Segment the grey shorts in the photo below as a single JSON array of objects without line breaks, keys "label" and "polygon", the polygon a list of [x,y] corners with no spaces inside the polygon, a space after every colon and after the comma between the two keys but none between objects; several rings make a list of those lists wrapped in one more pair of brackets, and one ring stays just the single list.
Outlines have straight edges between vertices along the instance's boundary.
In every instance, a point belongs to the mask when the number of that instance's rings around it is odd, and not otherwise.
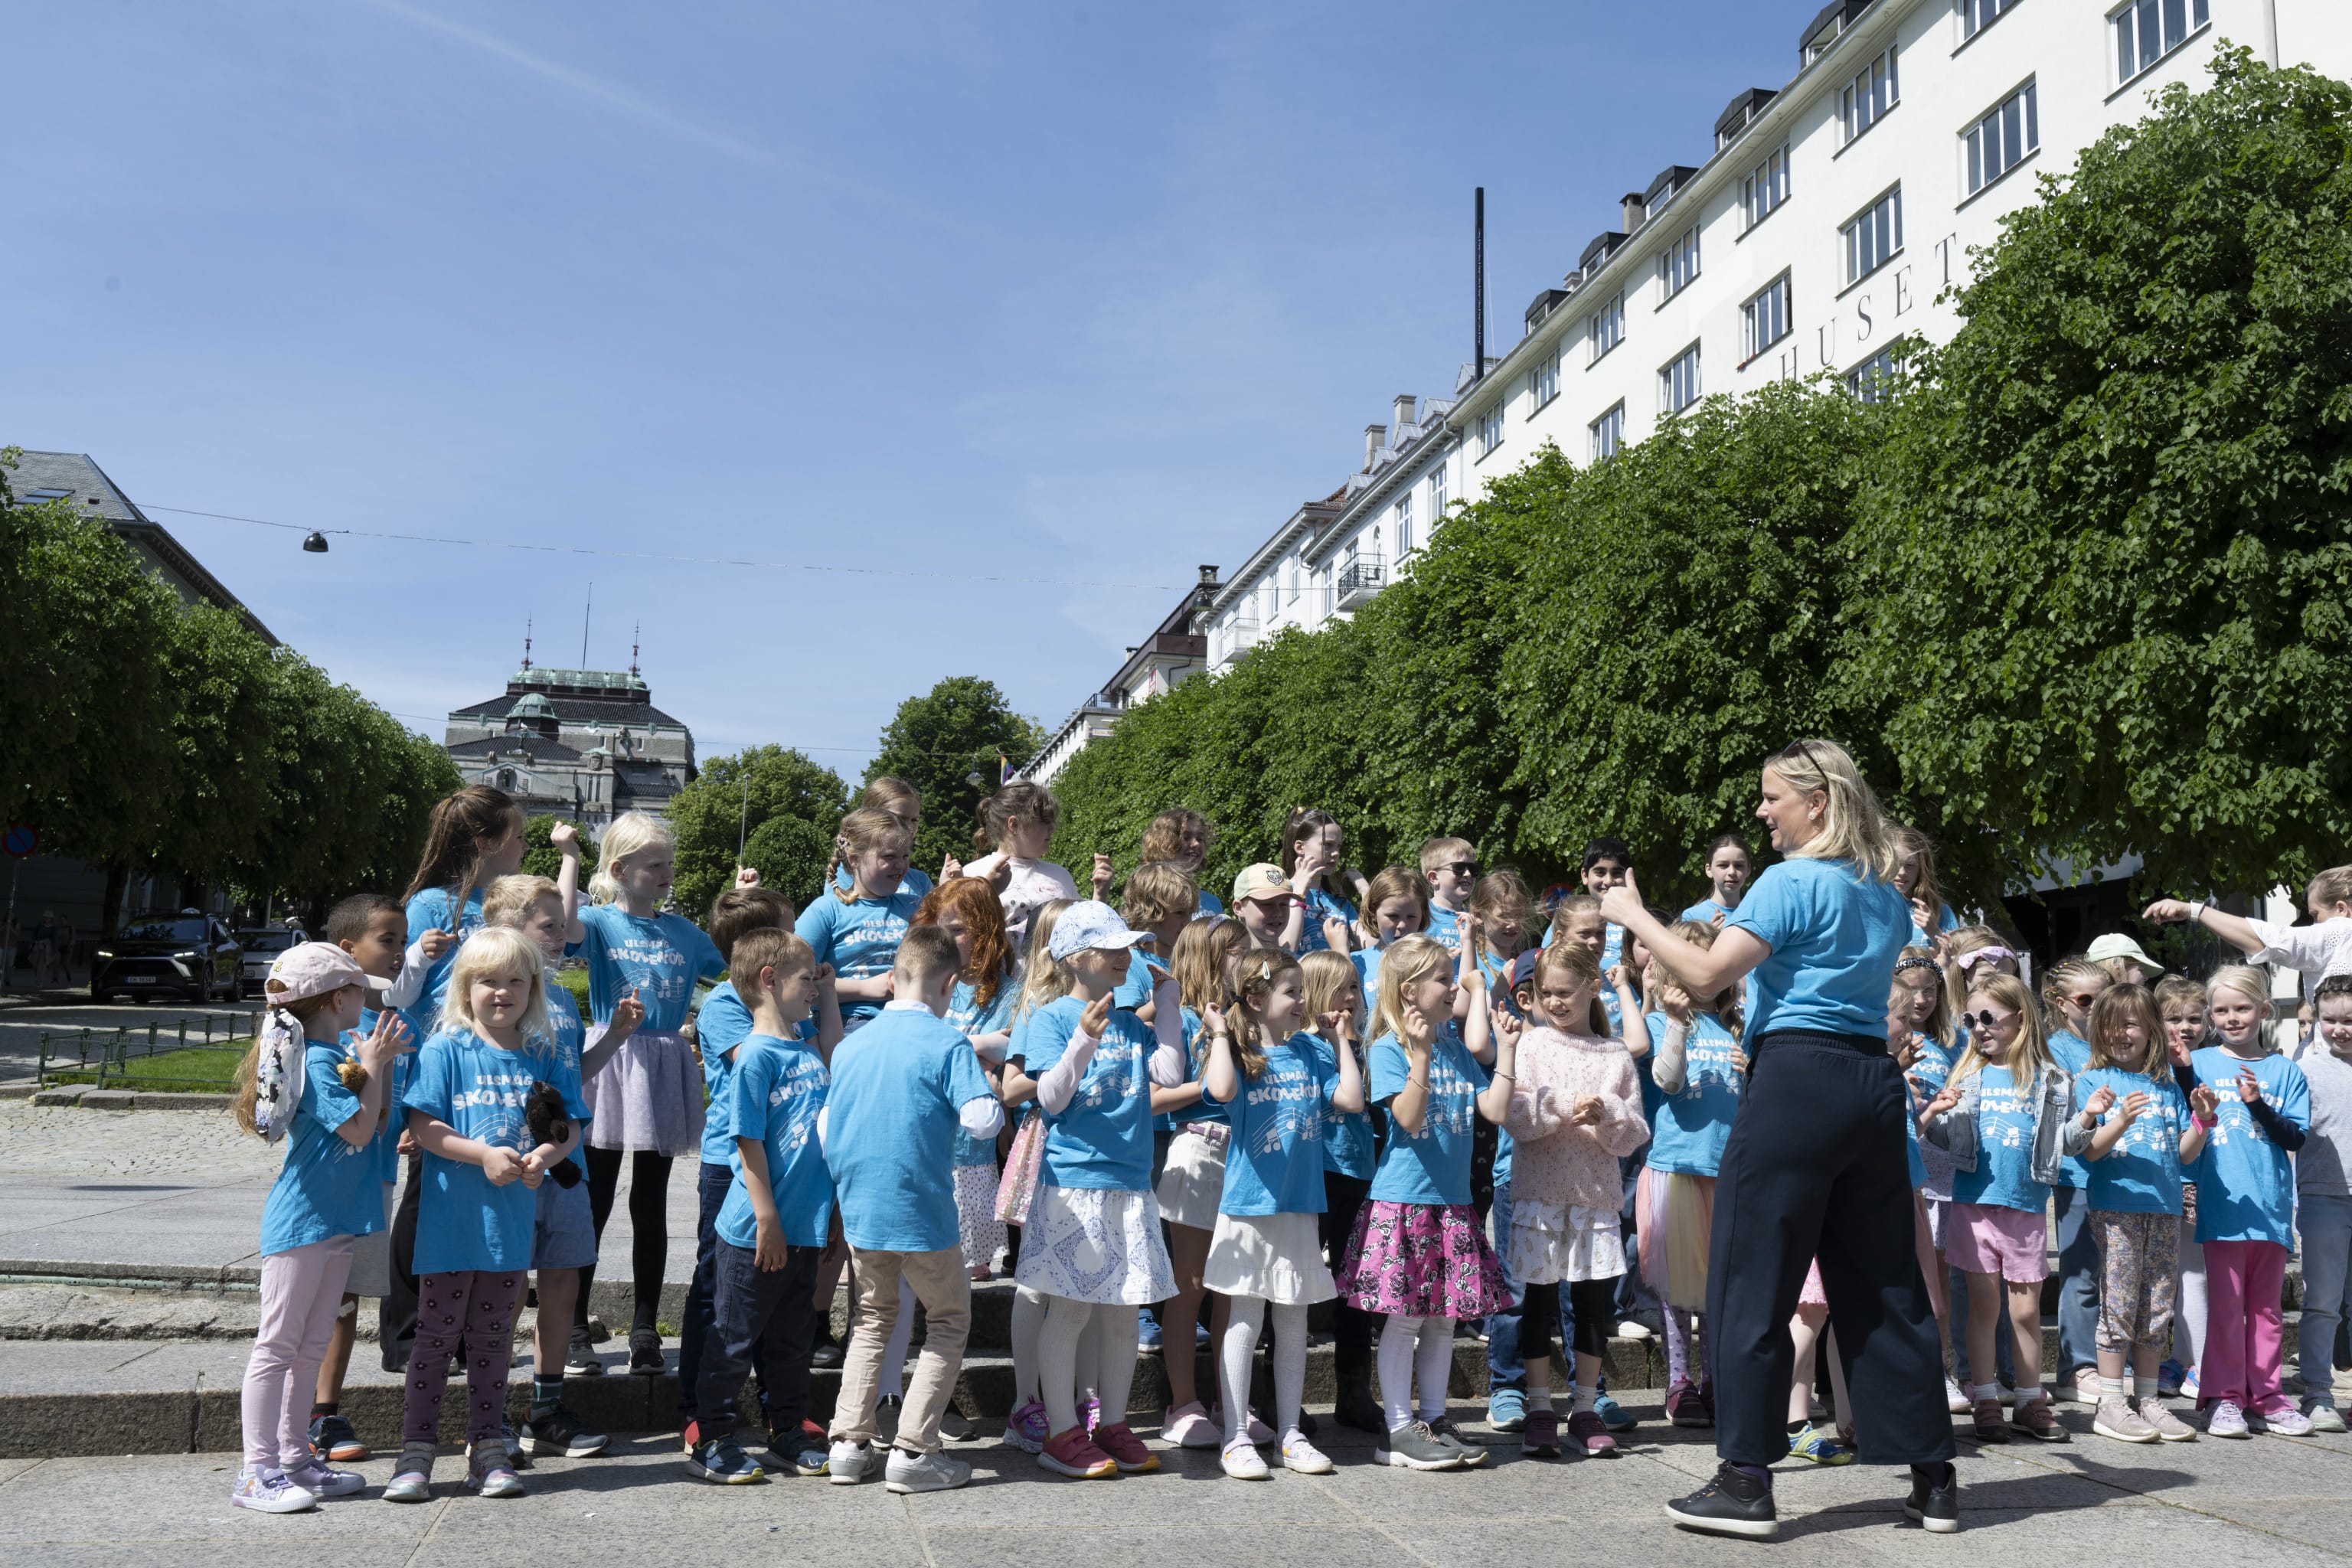
[{"label": "grey shorts", "polygon": [[392,1282],[391,1259],[391,1226],[397,1193],[396,1184],[383,1184],[383,1227],[355,1239],[345,1293],[360,1297],[381,1298],[390,1293]]},{"label": "grey shorts", "polygon": [[583,1268],[597,1262],[596,1245],[586,1178],[569,1187],[561,1186],[551,1177],[537,1188],[532,1268],[540,1269]]}]

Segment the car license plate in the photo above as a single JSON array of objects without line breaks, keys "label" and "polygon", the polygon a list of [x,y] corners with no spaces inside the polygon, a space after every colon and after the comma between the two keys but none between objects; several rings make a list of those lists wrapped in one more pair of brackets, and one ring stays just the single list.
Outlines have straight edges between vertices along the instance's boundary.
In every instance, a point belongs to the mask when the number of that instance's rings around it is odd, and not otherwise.
[{"label": "car license plate", "polygon": [[150,984],[155,982],[155,974],[151,972],[133,972],[121,976],[121,983],[128,984]]}]

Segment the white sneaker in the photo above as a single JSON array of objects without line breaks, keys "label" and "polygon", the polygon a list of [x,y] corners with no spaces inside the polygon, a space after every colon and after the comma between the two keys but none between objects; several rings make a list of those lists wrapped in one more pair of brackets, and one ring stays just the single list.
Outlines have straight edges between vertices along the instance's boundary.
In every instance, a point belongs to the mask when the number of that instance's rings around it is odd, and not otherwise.
[{"label": "white sneaker", "polygon": [[2251,1435],[2251,1429],[2242,1407],[2233,1401],[2221,1400],[2213,1405],[2208,1414],[2206,1430],[2209,1436],[2224,1438],[2245,1438]]},{"label": "white sneaker", "polygon": [[969,1483],[971,1464],[941,1454],[912,1455],[893,1448],[885,1468],[886,1489],[894,1493],[916,1493],[958,1489]]},{"label": "white sneaker", "polygon": [[1948,1410],[1953,1414],[1970,1414],[1973,1409],[1973,1402],[1958,1386],[1953,1379],[1947,1377],[1946,1382]]},{"label": "white sneaker", "polygon": [[363,1491],[367,1484],[365,1477],[355,1471],[334,1470],[314,1459],[286,1475],[289,1480],[321,1500],[347,1498]]},{"label": "white sneaker", "polygon": [[294,1483],[280,1472],[263,1473],[249,1467],[241,1470],[232,1495],[232,1506],[269,1513],[288,1513],[313,1510],[318,1503],[315,1495]]},{"label": "white sneaker", "polygon": [[1313,1475],[1331,1474],[1336,1470],[1332,1461],[1303,1436],[1295,1436],[1283,1445],[1281,1456],[1285,1469],[1297,1473]]},{"label": "white sneaker", "polygon": [[2291,1405],[2277,1410],[2255,1413],[2253,1419],[2260,1424],[2259,1429],[2273,1435],[2295,1436],[2307,1435],[2314,1430],[2315,1423],[2301,1410]]},{"label": "white sneaker", "polygon": [[827,1479],[834,1485],[855,1485],[862,1482],[882,1467],[884,1458],[871,1443],[858,1444],[844,1440],[833,1442],[828,1452]]},{"label": "white sneaker", "polygon": [[1244,1438],[1227,1445],[1221,1452],[1220,1462],[1224,1474],[1229,1478],[1248,1480],[1264,1480],[1270,1478],[1270,1469],[1253,1446]]},{"label": "white sneaker", "polygon": [[1636,1321],[1629,1319],[1619,1322],[1616,1327],[1616,1337],[1635,1341],[1646,1341],[1655,1337],[1646,1326]]}]

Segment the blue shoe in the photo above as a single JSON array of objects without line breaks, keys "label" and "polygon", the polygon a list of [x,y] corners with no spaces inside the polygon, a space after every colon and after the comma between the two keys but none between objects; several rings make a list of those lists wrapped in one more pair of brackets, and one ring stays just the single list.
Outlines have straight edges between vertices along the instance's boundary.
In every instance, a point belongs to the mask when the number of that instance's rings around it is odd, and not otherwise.
[{"label": "blue shoe", "polygon": [[1196,1348],[1206,1348],[1211,1342],[1212,1337],[1208,1326],[1202,1322],[1196,1322],[1195,1327]]},{"label": "blue shoe", "polygon": [[1521,1432],[1526,1426],[1527,1402],[1522,1391],[1506,1386],[1493,1391],[1490,1394],[1488,1408],[1488,1424],[1493,1432],[1507,1434]]},{"label": "blue shoe", "polygon": [[764,1479],[764,1469],[745,1454],[732,1436],[707,1439],[687,1458],[686,1467],[691,1476],[722,1485],[740,1485],[757,1483]]},{"label": "blue shoe", "polygon": [[2168,1359],[2160,1363],[2158,1374],[2158,1395],[2163,1398],[2179,1397],[2187,1377],[2186,1370],[2177,1360]]},{"label": "blue shoe", "polygon": [[1628,1413],[1608,1393],[1601,1393],[1596,1397],[1593,1408],[1606,1428],[1612,1432],[1630,1431],[1638,1426],[1638,1420]]},{"label": "blue shoe", "polygon": [[1145,1351],[1157,1351],[1162,1348],[1163,1339],[1161,1327],[1147,1309],[1139,1309],[1139,1349]]},{"label": "blue shoe", "polygon": [[1790,1457],[1826,1467],[1836,1467],[1850,1463],[1853,1457],[1853,1450],[1809,1422],[1804,1428],[1790,1438]]}]

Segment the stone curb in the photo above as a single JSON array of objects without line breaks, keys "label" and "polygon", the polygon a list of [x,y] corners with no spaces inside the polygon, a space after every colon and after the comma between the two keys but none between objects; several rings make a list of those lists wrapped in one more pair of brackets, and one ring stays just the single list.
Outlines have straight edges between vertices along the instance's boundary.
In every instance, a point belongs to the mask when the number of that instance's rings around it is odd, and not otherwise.
[{"label": "stone curb", "polygon": [[234,1096],[223,1093],[101,1089],[75,1085],[27,1090],[31,1101],[37,1106],[112,1110],[153,1110],[226,1111],[233,1107]]}]

